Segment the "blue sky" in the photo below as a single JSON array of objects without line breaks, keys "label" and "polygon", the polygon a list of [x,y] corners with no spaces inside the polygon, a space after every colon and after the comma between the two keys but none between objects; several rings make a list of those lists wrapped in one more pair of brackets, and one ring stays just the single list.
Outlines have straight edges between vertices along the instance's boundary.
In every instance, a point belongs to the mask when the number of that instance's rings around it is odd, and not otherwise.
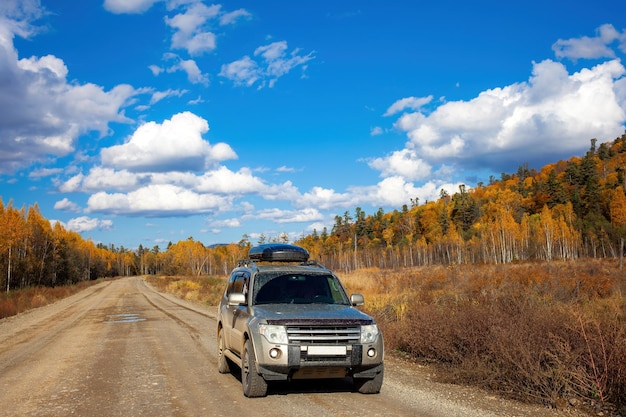
[{"label": "blue sky", "polygon": [[38,204],[43,216],[98,242],[129,248],[161,246],[191,237],[206,244],[236,242],[246,235],[255,244],[261,234],[270,239],[286,234],[293,241],[305,234],[332,228],[335,216],[359,207],[369,214],[397,209],[417,198],[422,202],[436,199],[443,188],[451,194],[462,184],[472,187],[526,163],[532,168],[585,153],[592,137],[606,143],[623,134],[626,117],[626,4],[615,1],[385,1],[239,1],[215,3],[192,0],[130,0],[70,1],[3,0],[0,4],[0,198],[18,207]]}]

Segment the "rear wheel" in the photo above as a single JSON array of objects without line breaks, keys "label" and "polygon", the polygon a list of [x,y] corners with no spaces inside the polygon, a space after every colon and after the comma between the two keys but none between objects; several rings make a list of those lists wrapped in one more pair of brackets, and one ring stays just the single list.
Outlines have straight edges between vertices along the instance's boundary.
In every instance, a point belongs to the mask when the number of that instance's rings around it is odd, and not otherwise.
[{"label": "rear wheel", "polygon": [[224,354],[225,348],[225,344],[223,332],[221,328],[218,334],[218,371],[223,374],[231,372],[231,365],[229,361]]},{"label": "rear wheel", "polygon": [[370,379],[360,378],[353,378],[355,388],[361,393],[366,394],[375,394],[379,393],[382,387],[384,376],[384,369],[381,369],[380,373],[378,373],[375,377]]},{"label": "rear wheel", "polygon": [[241,377],[242,379],[243,392],[246,397],[262,397],[267,395],[268,386],[265,380],[256,370],[256,360],[251,341],[248,339],[245,344],[242,357]]}]

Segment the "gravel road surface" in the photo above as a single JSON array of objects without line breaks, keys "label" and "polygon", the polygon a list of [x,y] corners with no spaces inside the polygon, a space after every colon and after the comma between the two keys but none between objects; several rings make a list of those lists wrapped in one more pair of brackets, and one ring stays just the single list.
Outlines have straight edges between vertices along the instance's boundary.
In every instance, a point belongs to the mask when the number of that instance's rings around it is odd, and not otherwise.
[{"label": "gravel road surface", "polygon": [[59,302],[0,321],[0,416],[118,416],[122,417],[143,416],[340,416],[507,417],[540,416],[553,417],[586,415],[572,409],[554,410],[507,401],[476,389],[437,383],[430,380],[427,368],[387,355],[384,386],[379,395],[364,395],[353,392],[350,381],[302,381],[272,385],[266,398],[250,399],[243,397],[239,376],[219,374],[216,367],[215,308],[191,303],[157,292],[137,276],[100,283]]}]

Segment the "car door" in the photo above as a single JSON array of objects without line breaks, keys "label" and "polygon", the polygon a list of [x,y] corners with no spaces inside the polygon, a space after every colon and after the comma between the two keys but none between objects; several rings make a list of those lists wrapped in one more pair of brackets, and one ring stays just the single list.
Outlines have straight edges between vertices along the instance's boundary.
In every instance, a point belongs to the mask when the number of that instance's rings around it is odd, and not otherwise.
[{"label": "car door", "polygon": [[234,287],[234,283],[238,274],[234,272],[229,279],[227,285],[222,301],[220,305],[220,314],[222,318],[222,330],[225,344],[228,349],[232,348],[231,347],[231,339],[234,309],[228,303],[228,299],[229,295],[233,292]]},{"label": "car door", "polygon": [[233,283],[233,292],[242,293],[245,295],[247,301],[245,305],[228,306],[232,309],[231,324],[230,349],[240,355],[243,348],[243,335],[246,330],[247,323],[249,315],[248,303],[249,303],[248,291],[250,280],[250,273],[247,271],[243,271],[238,273]]}]

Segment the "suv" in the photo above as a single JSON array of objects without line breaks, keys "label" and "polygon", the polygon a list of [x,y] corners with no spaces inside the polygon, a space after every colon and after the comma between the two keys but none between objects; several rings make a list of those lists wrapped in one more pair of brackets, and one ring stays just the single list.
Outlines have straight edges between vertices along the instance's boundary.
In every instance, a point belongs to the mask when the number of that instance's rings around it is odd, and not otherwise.
[{"label": "suv", "polygon": [[240,261],[231,274],[219,306],[217,324],[218,354],[218,371],[224,373],[241,370],[243,393],[246,397],[261,397],[267,394],[268,382],[278,380],[352,377],[356,390],[362,393],[379,393],[383,382],[384,367],[383,362],[384,351],[383,338],[374,320],[354,307],[364,304],[363,295],[353,294],[349,299],[336,274],[318,263],[308,260],[310,254],[304,248],[286,244],[263,244],[249,249],[249,259]]}]

